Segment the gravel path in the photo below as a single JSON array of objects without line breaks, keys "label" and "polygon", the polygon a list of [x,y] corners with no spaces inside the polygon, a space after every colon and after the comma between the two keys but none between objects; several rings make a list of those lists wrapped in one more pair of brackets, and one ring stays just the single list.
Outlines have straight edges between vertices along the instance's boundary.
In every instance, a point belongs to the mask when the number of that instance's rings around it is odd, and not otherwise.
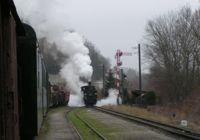
[{"label": "gravel path", "polygon": [[112,135],[113,139],[116,140],[177,140],[177,137],[176,139],[160,132],[158,131],[156,131],[148,127],[142,126],[144,125],[135,124],[131,122],[121,119],[117,117],[100,112],[92,109],[87,109],[87,111],[88,115],[106,125],[111,128],[116,129],[120,130],[119,131],[113,132],[108,135]]},{"label": "gravel path", "polygon": [[48,114],[48,118],[50,118],[46,120],[48,124],[47,132],[45,133],[41,133],[36,140],[80,140],[80,138],[76,132],[76,131],[73,127],[71,123],[66,119],[66,116],[67,108],[65,107],[61,108],[55,109],[49,113]]}]

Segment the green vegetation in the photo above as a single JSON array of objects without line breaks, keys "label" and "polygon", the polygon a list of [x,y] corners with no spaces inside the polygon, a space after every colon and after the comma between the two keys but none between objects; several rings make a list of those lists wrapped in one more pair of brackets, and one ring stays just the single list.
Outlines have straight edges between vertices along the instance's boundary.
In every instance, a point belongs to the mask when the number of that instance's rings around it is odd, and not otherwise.
[{"label": "green vegetation", "polygon": [[156,101],[156,96],[154,92],[152,91],[149,92],[145,95],[147,96],[144,96],[146,103],[144,104],[151,105],[155,105]]},{"label": "green vegetation", "polygon": [[114,132],[118,132],[120,131],[115,128],[112,128],[98,121],[88,114],[86,109],[78,109],[71,111],[67,116],[70,121],[71,119],[71,121],[77,129],[83,138],[83,139],[88,140],[92,139],[90,140],[100,139],[94,134],[93,133],[90,129],[76,117],[75,113],[76,113],[84,120],[93,127],[105,137],[108,139],[112,139],[111,133],[112,134]]},{"label": "green vegetation", "polygon": [[68,118],[73,124],[77,129],[82,137],[84,138],[82,139],[89,140],[99,140],[100,138],[95,134],[82,122],[76,117],[75,112],[77,112],[77,110],[73,110],[75,111],[71,111],[70,114],[69,112],[67,116]]},{"label": "green vegetation", "polygon": [[128,97],[129,104],[139,104],[148,106],[149,105],[155,105],[156,103],[157,98],[155,92],[151,91],[144,91],[140,92],[139,90],[133,90],[132,92],[132,96],[130,97]]},{"label": "green vegetation", "polygon": [[109,70],[108,74],[105,78],[105,97],[109,96],[108,95],[109,89],[116,87],[115,86],[115,80],[114,75],[112,71],[113,70]]},{"label": "green vegetation", "polygon": [[83,110],[80,110],[81,117],[85,120],[99,132],[104,135],[107,139],[112,139],[111,135],[110,134],[114,132],[117,132],[122,131],[115,128],[111,128],[111,126],[109,126],[106,124],[102,123],[94,118],[94,117],[88,114],[86,109],[81,109]]},{"label": "green vegetation", "polygon": [[[89,50],[89,54],[91,61],[91,65],[93,68],[92,82],[93,81],[98,81],[102,79],[103,77],[103,71],[105,72],[109,69],[111,64],[110,63],[107,57],[106,59],[97,48],[96,50],[96,46],[91,42],[87,40],[86,39],[84,44]],[[104,64],[104,69],[103,67]]]}]

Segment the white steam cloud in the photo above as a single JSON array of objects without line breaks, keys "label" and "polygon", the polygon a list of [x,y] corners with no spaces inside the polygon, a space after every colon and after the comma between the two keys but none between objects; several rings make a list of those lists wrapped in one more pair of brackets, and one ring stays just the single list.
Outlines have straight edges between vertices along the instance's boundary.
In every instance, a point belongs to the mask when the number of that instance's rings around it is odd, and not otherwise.
[{"label": "white steam cloud", "polygon": [[82,100],[82,96],[80,87],[84,84],[80,80],[80,76],[90,80],[93,70],[91,66],[90,67],[91,61],[89,55],[89,50],[84,45],[84,41],[82,36],[75,32],[69,32],[67,20],[67,13],[65,12],[66,4],[66,0],[14,0],[19,14],[23,21],[29,23],[33,26],[36,31],[39,38],[46,37],[49,43],[56,43],[60,51],[64,54],[68,55],[70,57],[66,61],[62,66],[60,73],[61,77],[62,77],[66,80],[68,87],[71,91],[73,95],[70,96],[69,105],[74,106],[82,106],[83,104]]},{"label": "white steam cloud", "polygon": [[[109,94],[107,98],[100,100],[97,102],[96,106],[100,106],[111,105],[117,105],[117,99],[118,93],[119,93],[117,89],[110,89],[109,92]],[[119,99],[119,103],[121,103],[121,99]]]}]

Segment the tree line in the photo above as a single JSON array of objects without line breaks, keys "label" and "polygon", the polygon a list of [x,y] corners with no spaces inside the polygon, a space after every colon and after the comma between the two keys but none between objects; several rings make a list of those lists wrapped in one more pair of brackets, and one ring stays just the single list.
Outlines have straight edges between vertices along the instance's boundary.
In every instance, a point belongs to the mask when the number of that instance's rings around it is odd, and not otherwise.
[{"label": "tree line", "polygon": [[[47,65],[47,69],[49,73],[55,75],[59,74],[62,64],[67,60],[69,56],[68,57],[65,53],[64,55],[60,50],[58,50],[57,44],[53,43],[54,44],[50,44],[46,38],[40,38],[38,41],[40,48],[43,54],[44,59]],[[103,71],[102,67],[104,64],[104,68],[105,72],[110,68],[110,64],[109,59],[106,58],[96,49],[94,44],[87,40],[85,40],[84,44],[89,50],[89,56],[91,60],[91,65],[93,68],[92,82],[93,81],[103,80],[102,79],[103,75]]]},{"label": "tree line", "polygon": [[196,88],[200,85],[200,10],[192,11],[191,8],[186,6],[182,8],[176,12],[171,12],[165,15],[161,16],[149,21],[146,27],[146,32],[145,41],[146,39],[145,48],[145,54],[147,58],[151,60],[150,77],[151,80],[150,83],[153,88],[158,94],[160,96],[163,103],[169,101],[175,103],[183,100]]}]

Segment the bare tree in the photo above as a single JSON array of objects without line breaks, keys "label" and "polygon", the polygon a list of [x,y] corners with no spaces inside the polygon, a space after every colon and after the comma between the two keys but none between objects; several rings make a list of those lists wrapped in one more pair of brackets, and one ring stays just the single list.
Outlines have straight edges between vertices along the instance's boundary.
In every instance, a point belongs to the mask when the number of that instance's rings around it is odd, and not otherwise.
[{"label": "bare tree", "polygon": [[153,78],[156,86],[159,87],[160,91],[162,97],[168,98],[168,100],[176,102],[181,100],[185,98],[199,82],[199,58],[200,54],[199,51],[200,47],[199,45],[198,36],[193,30],[197,31],[199,27],[199,23],[195,23],[195,18],[198,14],[197,15],[197,11],[194,15],[189,7],[183,7],[180,11],[176,12],[172,12],[167,15],[160,17],[154,20],[149,21],[147,25],[146,31],[147,35],[146,54],[153,62],[151,72]]}]

